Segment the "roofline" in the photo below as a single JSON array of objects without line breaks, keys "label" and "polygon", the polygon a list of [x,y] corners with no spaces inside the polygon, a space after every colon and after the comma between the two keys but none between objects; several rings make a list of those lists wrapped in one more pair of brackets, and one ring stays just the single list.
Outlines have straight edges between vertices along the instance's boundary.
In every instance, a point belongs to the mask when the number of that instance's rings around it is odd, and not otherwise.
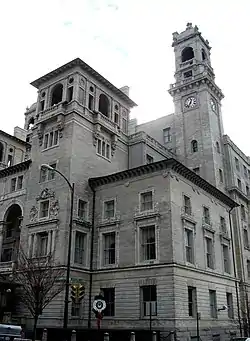
[{"label": "roofline", "polygon": [[4,131],[0,130],[0,134],[2,134],[7,137],[12,139],[26,146],[30,146],[30,145],[29,143],[18,138],[13,135],[9,134]]},{"label": "roofline", "polygon": [[12,175],[18,172],[18,171],[22,171],[28,169],[32,161],[31,160],[27,160],[25,161],[17,164],[0,170],[0,178],[4,178],[6,176]]},{"label": "roofline", "polygon": [[188,168],[174,158],[164,160],[160,161],[150,164],[141,166],[123,171],[105,176],[93,178],[89,178],[89,184],[91,188],[95,188],[99,186],[134,177],[152,173],[161,170],[167,169],[171,169],[183,176],[219,200],[223,202],[227,205],[232,208],[240,206],[237,203],[224,193],[205,180]]},{"label": "roofline", "polygon": [[66,70],[70,69],[75,66],[80,66],[83,70],[88,72],[89,73],[106,86],[113,91],[128,104],[131,108],[137,106],[137,104],[129,98],[126,94],[116,87],[105,78],[87,64],[79,58],[77,58],[52,71],[41,77],[30,83],[33,86],[37,88],[44,82],[61,73]]}]

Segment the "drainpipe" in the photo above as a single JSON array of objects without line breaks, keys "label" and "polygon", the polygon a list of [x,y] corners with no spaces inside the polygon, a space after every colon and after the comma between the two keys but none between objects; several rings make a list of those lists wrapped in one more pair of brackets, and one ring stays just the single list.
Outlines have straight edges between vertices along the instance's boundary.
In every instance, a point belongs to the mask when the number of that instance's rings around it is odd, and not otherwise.
[{"label": "drainpipe", "polygon": [[231,218],[231,212],[234,208],[234,207],[229,210],[229,220],[230,232],[232,244],[232,253],[233,263],[235,282],[236,295],[237,307],[237,311],[239,323],[240,331],[240,335],[242,338],[242,328],[240,311],[239,296],[238,286],[238,282],[236,276],[237,276],[236,267],[234,244],[233,232]]},{"label": "drainpipe", "polygon": [[94,188],[93,188],[90,183],[89,185],[93,193],[92,209],[92,213],[91,232],[91,240],[90,259],[90,272],[89,291],[89,298],[88,317],[88,329],[91,329],[91,321],[92,301],[92,294],[93,274],[93,263],[94,243],[94,236],[95,216],[95,210],[96,196],[96,192]]}]

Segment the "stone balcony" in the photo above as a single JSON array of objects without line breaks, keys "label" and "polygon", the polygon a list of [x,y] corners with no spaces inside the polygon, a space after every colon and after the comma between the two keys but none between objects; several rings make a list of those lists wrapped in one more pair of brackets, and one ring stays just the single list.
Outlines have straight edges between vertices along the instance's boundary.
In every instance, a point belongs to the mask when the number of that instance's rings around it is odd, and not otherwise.
[{"label": "stone balcony", "polygon": [[[100,126],[110,133],[116,135],[118,135],[120,132],[117,124],[107,117],[98,111],[94,111],[93,119],[93,123]],[[97,130],[99,130],[98,128]]]}]

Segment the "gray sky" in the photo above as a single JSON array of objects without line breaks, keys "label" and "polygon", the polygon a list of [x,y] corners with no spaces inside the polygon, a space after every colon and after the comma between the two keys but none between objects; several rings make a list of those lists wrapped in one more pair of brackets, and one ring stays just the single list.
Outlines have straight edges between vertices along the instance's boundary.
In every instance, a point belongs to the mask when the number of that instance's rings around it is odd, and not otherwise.
[{"label": "gray sky", "polygon": [[216,83],[224,93],[223,108],[224,130],[245,153],[250,156],[250,144],[248,139],[250,118],[248,81],[250,77],[250,11],[250,0],[213,0],[207,1],[195,0],[37,0],[12,0],[0,2],[0,22],[1,42],[0,67],[1,118],[0,129],[12,133],[15,125],[23,126],[25,108],[36,101],[37,91],[28,83],[78,56],[118,87],[128,84],[131,88],[130,96],[139,106],[132,111],[132,117],[137,117],[139,124],[173,112],[172,98],[168,93],[169,84],[174,82],[174,55],[172,47],[172,32],[184,30],[188,21],[198,26],[205,39],[208,39],[212,47],[211,54],[212,65],[216,75]]}]

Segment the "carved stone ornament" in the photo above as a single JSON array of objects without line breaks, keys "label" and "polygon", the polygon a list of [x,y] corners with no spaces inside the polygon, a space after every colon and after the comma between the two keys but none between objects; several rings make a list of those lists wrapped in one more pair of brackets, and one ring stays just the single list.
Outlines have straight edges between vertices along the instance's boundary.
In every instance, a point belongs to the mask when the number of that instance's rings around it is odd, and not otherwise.
[{"label": "carved stone ornament", "polygon": [[54,198],[55,196],[55,192],[50,189],[47,188],[46,187],[36,199],[37,201],[46,199],[50,198]]},{"label": "carved stone ornament", "polygon": [[38,210],[36,206],[32,206],[31,210],[30,211],[29,218],[30,216],[30,221],[34,222],[35,221],[37,220],[38,214]]},{"label": "carved stone ornament", "polygon": [[114,156],[116,149],[117,145],[116,141],[112,141],[111,144],[111,155]]},{"label": "carved stone ornament", "polygon": [[96,146],[97,142],[97,140],[100,136],[101,135],[97,132],[94,132],[93,135],[93,145]]},{"label": "carved stone ornament", "polygon": [[63,137],[64,123],[64,116],[60,115],[61,116],[58,116],[57,128],[59,132],[59,137],[61,138]]},{"label": "carved stone ornament", "polygon": [[58,200],[54,200],[51,202],[50,209],[50,217],[57,217],[59,213],[59,202]]}]

